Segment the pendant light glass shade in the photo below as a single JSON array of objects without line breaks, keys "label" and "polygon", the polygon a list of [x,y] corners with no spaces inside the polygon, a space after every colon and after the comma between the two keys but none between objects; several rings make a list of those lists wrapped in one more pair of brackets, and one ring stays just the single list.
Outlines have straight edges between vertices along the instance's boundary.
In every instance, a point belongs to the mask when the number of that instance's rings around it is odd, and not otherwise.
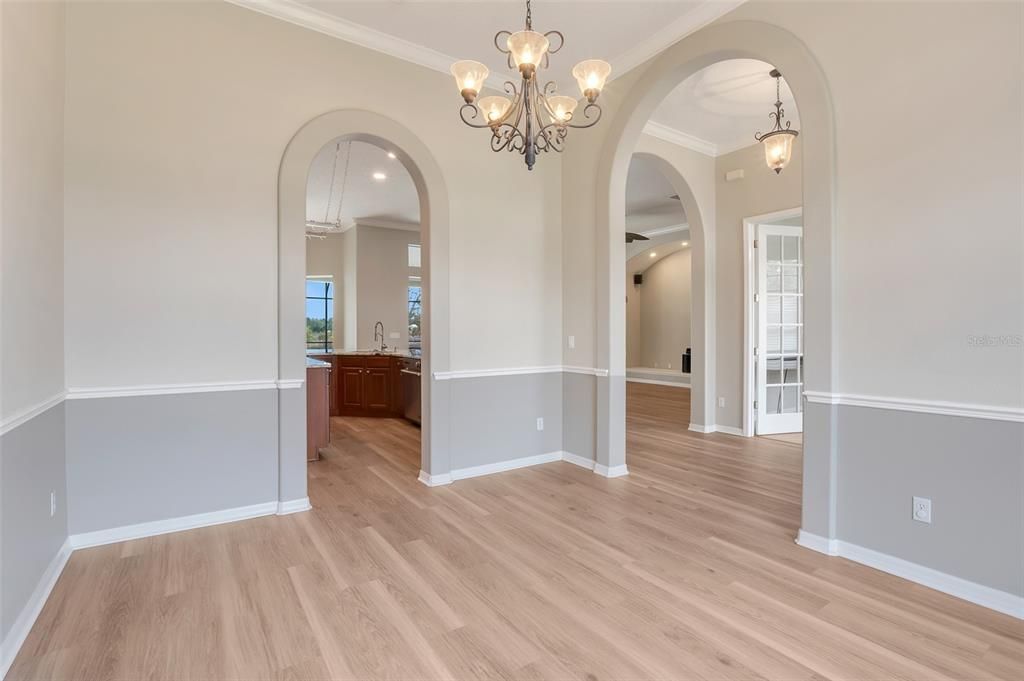
[{"label": "pendant light glass shade", "polygon": [[552,113],[556,121],[564,123],[571,119],[572,115],[578,104],[577,99],[567,96],[561,95],[557,95],[546,98]]},{"label": "pendant light glass shade", "polygon": [[763,137],[761,141],[764,146],[766,162],[770,169],[774,170],[778,174],[788,165],[792,157],[793,141],[796,136],[796,131],[782,131]]},{"label": "pendant light glass shade", "polygon": [[450,70],[455,79],[460,92],[467,103],[472,102],[483,87],[490,70],[482,63],[471,60],[463,60],[453,63]]},{"label": "pendant light glass shade", "polygon": [[502,96],[489,96],[480,99],[476,104],[489,124],[500,121],[505,115],[511,105],[511,101],[507,98]]},{"label": "pendant light glass shade", "polygon": [[516,65],[523,74],[532,73],[540,66],[549,47],[549,40],[545,35],[531,30],[524,30],[511,34],[507,40],[507,46]]},{"label": "pendant light glass shade", "polygon": [[602,90],[611,71],[611,65],[602,60],[593,59],[583,61],[576,65],[572,72],[577,81],[581,93],[592,103],[596,100]]}]

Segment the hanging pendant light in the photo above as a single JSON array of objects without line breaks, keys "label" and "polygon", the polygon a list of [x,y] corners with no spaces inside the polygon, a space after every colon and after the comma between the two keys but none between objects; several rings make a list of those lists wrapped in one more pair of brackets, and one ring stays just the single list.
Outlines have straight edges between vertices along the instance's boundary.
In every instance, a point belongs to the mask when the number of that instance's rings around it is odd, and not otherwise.
[{"label": "hanging pendant light", "polygon": [[[532,170],[538,152],[562,151],[569,128],[586,128],[595,125],[601,117],[601,108],[595,103],[611,71],[610,64],[600,60],[586,60],[576,65],[572,71],[587,102],[578,123],[574,117],[578,102],[575,98],[557,95],[554,82],[549,81],[542,87],[538,85],[538,72],[547,68],[550,55],[559,51],[564,43],[564,36],[556,30],[541,34],[533,30],[531,3],[527,0],[525,30],[516,32],[500,31],[494,37],[495,48],[507,56],[508,67],[518,72],[521,82],[519,88],[511,80],[504,83],[507,96],[489,96],[476,100],[489,74],[488,68],[480,62],[465,60],[452,64],[451,71],[464,102],[459,114],[464,123],[475,128],[491,128],[491,151],[513,151],[523,155],[528,169]],[[482,122],[476,121],[482,113]]]},{"label": "hanging pendant light", "polygon": [[775,79],[777,95],[775,105],[776,111],[769,114],[769,118],[774,122],[773,129],[767,133],[758,132],[754,136],[756,140],[764,145],[767,166],[778,174],[789,164],[792,156],[793,140],[799,135],[798,131],[790,129],[791,122],[787,120],[784,128],[782,122],[785,115],[782,105],[780,91],[781,72],[774,68],[769,75]]}]

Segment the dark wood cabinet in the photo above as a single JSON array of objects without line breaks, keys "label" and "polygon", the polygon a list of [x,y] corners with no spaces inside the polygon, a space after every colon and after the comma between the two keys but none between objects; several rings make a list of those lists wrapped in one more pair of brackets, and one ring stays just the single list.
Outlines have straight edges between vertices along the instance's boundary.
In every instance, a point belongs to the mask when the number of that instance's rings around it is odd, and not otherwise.
[{"label": "dark wood cabinet", "polygon": [[337,402],[339,409],[339,414],[362,409],[365,395],[363,376],[365,370],[359,367],[341,366],[338,370]]},{"label": "dark wood cabinet", "polygon": [[354,416],[387,417],[401,416],[400,358],[388,355],[327,355],[315,357],[331,363],[330,414],[334,416]]},{"label": "dark wood cabinet", "polygon": [[390,413],[392,409],[390,397],[391,389],[391,373],[390,368],[367,368],[363,376],[364,407],[368,410]]}]

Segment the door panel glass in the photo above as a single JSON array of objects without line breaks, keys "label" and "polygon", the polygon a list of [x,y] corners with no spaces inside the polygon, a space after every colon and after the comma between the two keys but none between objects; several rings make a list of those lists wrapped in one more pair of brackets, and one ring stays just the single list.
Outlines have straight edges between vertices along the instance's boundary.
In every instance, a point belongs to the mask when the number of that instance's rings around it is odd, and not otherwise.
[{"label": "door panel glass", "polygon": [[779,235],[768,235],[766,240],[767,244],[767,261],[770,263],[777,263],[782,261],[782,237]]},{"label": "door panel glass", "polygon": [[782,406],[781,402],[782,396],[782,388],[775,386],[768,386],[766,390],[766,397],[765,412],[768,414],[777,414],[781,413]]},{"label": "door panel glass", "polygon": [[783,261],[787,263],[797,263],[801,262],[800,251],[800,237],[796,236],[785,236],[783,239]]},{"label": "door panel glass", "polygon": [[799,351],[799,333],[800,327],[796,326],[782,326],[782,352],[795,353]]},{"label": "door panel glass", "polygon": [[[797,296],[786,295],[779,298],[781,309],[781,322],[788,324],[795,324],[801,321],[799,317],[800,305],[800,298]],[[773,321],[769,311],[769,324]],[[769,302],[772,300],[770,296]]]},{"label": "door panel glass", "polygon": [[799,397],[799,387],[795,386],[787,386],[782,389],[783,393],[782,408],[782,413],[796,413],[798,409]]},{"label": "door panel glass", "polygon": [[787,302],[783,296],[775,295],[768,295],[766,303],[767,311],[767,322],[770,324],[778,324],[784,320],[785,308]]}]

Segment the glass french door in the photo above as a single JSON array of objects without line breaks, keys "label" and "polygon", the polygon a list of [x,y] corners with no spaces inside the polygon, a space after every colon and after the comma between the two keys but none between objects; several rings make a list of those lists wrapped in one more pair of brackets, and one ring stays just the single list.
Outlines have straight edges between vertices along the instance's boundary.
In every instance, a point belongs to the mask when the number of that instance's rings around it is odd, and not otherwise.
[{"label": "glass french door", "polygon": [[802,432],[803,408],[803,259],[802,228],[796,226],[758,225],[757,250],[758,289],[757,294],[758,340],[756,350],[757,398],[755,432],[761,434]]}]

